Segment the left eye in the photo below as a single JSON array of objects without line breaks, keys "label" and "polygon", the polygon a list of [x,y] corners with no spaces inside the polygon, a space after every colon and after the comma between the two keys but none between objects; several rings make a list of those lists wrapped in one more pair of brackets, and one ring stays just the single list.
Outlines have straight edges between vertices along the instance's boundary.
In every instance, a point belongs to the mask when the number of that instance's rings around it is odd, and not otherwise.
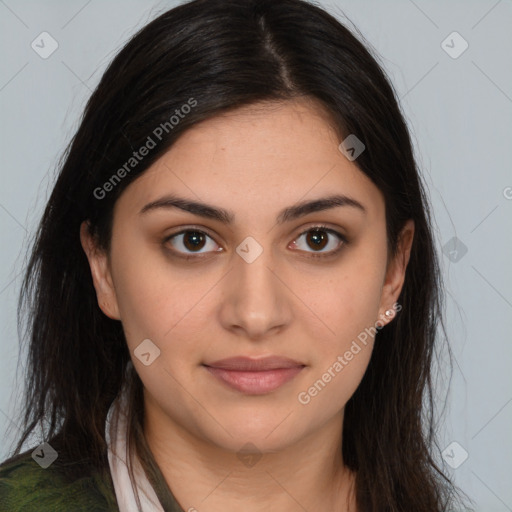
[{"label": "left eye", "polygon": [[[304,237],[305,241],[309,248],[313,248],[313,253],[321,252],[322,255],[326,253],[335,253],[346,241],[344,236],[334,230],[322,227],[314,227],[300,234],[298,238],[293,241],[291,245],[307,252],[307,249],[304,249],[298,241]],[[338,241],[332,239],[333,235],[338,238]],[[326,248],[328,250],[321,251]]]}]

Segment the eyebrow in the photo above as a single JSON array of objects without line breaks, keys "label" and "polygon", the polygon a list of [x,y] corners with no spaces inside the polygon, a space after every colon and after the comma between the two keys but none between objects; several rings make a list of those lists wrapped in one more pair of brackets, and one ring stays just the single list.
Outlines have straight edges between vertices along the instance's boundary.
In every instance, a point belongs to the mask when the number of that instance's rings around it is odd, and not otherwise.
[{"label": "eyebrow", "polygon": [[[179,197],[175,195],[168,195],[147,204],[140,210],[139,214],[143,214],[160,209],[172,209],[177,208],[191,213],[198,216],[219,221],[225,224],[233,224],[236,215],[231,211],[218,207],[184,198]],[[301,202],[284,209],[277,215],[277,223],[280,224],[294,220],[312,213],[339,207],[350,207],[359,210],[364,214],[368,213],[366,209],[360,202],[353,198],[343,195],[333,195],[327,197]]]}]

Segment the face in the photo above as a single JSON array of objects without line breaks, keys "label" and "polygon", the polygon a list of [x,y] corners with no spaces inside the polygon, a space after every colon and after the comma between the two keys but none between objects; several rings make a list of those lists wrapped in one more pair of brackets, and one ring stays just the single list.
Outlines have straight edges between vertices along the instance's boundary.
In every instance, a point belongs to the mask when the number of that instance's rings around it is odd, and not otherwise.
[{"label": "face", "polygon": [[250,441],[262,451],[279,449],[308,438],[331,424],[341,429],[344,406],[358,386],[367,367],[374,342],[375,327],[387,323],[402,286],[413,233],[413,223],[407,223],[398,257],[389,261],[387,253],[384,197],[375,185],[338,148],[340,141],[320,108],[312,103],[288,103],[258,108],[247,108],[202,122],[181,136],[171,149],[126,189],[115,204],[111,253],[97,251],[83,224],[81,234],[83,247],[88,256],[100,307],[109,317],[121,320],[134,366],[144,384],[145,406],[150,417],[207,443],[234,451]]}]

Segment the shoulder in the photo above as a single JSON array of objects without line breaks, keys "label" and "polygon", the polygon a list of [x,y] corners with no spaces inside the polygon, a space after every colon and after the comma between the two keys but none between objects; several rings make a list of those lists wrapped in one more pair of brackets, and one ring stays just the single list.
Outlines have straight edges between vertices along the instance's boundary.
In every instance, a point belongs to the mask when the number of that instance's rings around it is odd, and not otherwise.
[{"label": "shoulder", "polygon": [[37,512],[50,510],[54,512],[83,511],[91,512],[118,511],[115,495],[109,471],[98,472],[72,480],[66,477],[66,469],[55,462],[46,468],[41,467],[32,457],[33,450],[29,450],[7,460],[0,464],[0,512]]}]

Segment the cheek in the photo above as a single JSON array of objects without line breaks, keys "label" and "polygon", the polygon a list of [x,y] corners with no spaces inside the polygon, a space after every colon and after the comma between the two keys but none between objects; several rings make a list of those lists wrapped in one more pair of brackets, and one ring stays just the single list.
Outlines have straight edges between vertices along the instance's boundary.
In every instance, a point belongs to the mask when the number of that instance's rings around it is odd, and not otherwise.
[{"label": "cheek", "polygon": [[324,335],[319,336],[318,323],[312,316],[307,328],[311,339],[315,339],[315,352],[311,371],[297,397],[298,401],[320,417],[331,414],[344,407],[357,388],[367,368],[372,352],[375,333],[375,325],[377,321],[385,269],[385,264],[380,257],[365,257],[355,256],[346,260],[337,271],[333,271],[329,280],[325,280],[323,285],[317,285],[310,293],[311,308],[322,321]]},{"label": "cheek", "polygon": [[326,360],[326,364],[320,365],[310,374],[297,394],[296,400],[304,412],[315,418],[320,423],[336,414],[345,407],[359,385],[367,368],[370,359],[373,343],[364,345],[356,340],[347,347],[345,351],[341,351]]},{"label": "cheek", "polygon": [[175,331],[195,303],[200,301],[202,290],[198,289],[177,269],[172,266],[152,248],[134,239],[128,233],[116,239],[112,247],[112,263],[115,291],[121,319],[129,347],[132,351],[142,340],[148,338],[154,341],[162,350],[165,346],[166,340],[172,339]]},{"label": "cheek", "polygon": [[[128,349],[136,370],[145,387],[158,403],[165,404],[171,397],[178,408],[185,408],[186,398],[181,383],[187,382],[190,369],[203,352],[195,340],[201,338],[196,331],[201,326],[201,318],[206,315],[202,298],[215,281],[208,277],[191,279],[184,273],[174,269],[161,258],[155,258],[155,253],[139,248],[134,244],[119,244],[112,252],[112,261],[116,263],[114,280],[116,285],[116,294],[122,323]],[[145,363],[143,355],[147,353],[151,354]],[[131,255],[123,258],[122,253]]]},{"label": "cheek", "polygon": [[322,344],[325,351],[332,354],[333,350],[342,350],[360,333],[370,327],[374,327],[378,317],[384,274],[384,265],[376,258],[354,257],[340,265],[338,269],[332,271],[329,280],[320,280],[316,286],[311,282],[302,281],[305,286],[304,293],[309,289],[309,301],[312,310],[323,323],[326,343]]}]

